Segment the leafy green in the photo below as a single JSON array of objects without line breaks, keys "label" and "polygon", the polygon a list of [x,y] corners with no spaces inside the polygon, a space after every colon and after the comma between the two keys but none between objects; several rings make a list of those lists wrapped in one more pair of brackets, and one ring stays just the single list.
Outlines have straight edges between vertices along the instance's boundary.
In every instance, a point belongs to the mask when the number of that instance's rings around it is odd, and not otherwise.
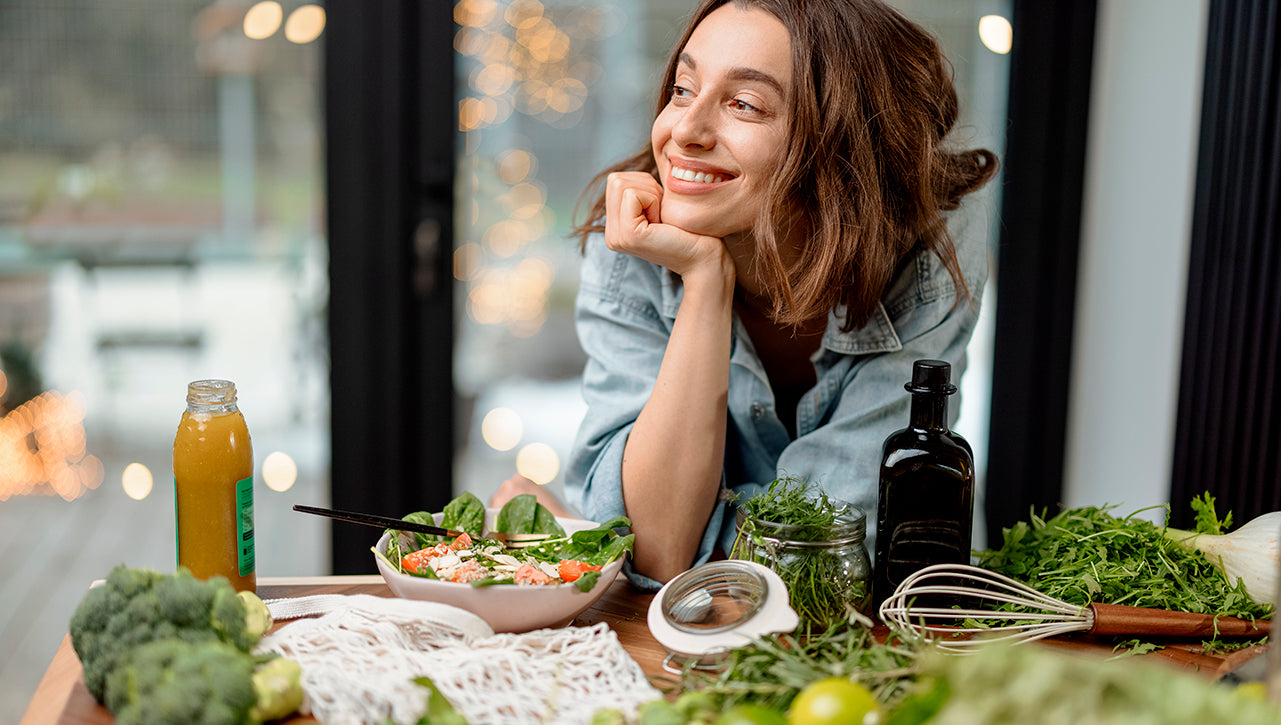
[{"label": "leafy green", "polygon": [[1210,496],[1209,492],[1204,492],[1201,497],[1194,497],[1190,505],[1196,514],[1195,523],[1195,531],[1199,534],[1205,534],[1220,535],[1232,528],[1232,515],[1229,511],[1221,521],[1218,517],[1215,508],[1215,498]]},{"label": "leafy green", "polygon": [[866,571],[861,577],[855,573],[849,560],[852,550],[861,558],[866,556],[861,543],[818,546],[812,544],[848,539],[852,533],[846,505],[829,497],[819,488],[795,477],[776,479],[765,492],[740,505],[743,519],[730,556],[759,563],[774,569],[788,587],[790,604],[797,613],[803,628],[820,628],[845,621],[850,610],[863,610],[870,604],[870,589]]},{"label": "leafy green", "polygon": [[1029,520],[1003,530],[1003,544],[999,549],[975,552],[979,565],[1015,578],[1048,595],[1079,606],[1096,602],[1240,617],[1245,619],[1270,617],[1271,607],[1254,603],[1240,583],[1234,585],[1200,553],[1185,550],[1163,535],[1164,528],[1136,517],[1140,510],[1122,518],[1110,514],[1112,507],[1085,507],[1064,510],[1049,520],[1033,512]]},{"label": "leafy green", "polygon": [[714,672],[686,667],[675,689],[684,693],[697,692],[712,699],[718,709],[726,709],[739,704],[752,704],[783,712],[806,685],[828,677],[847,677],[867,687],[880,703],[893,706],[907,697],[915,677],[919,643],[893,636],[879,642],[873,635],[870,620],[854,612],[846,622],[815,635],[777,634],[757,639],[743,647],[730,651]]},{"label": "leafy green", "polygon": [[[412,681],[428,690],[428,696],[424,711],[416,725],[467,725],[467,721],[439,691],[429,677],[418,677]],[[382,725],[397,725],[389,715]]]},{"label": "leafy green", "polygon": [[784,477],[771,482],[766,492],[744,502],[740,507],[748,518],[788,525],[789,540],[810,542],[823,541],[830,538],[832,527],[836,524],[840,505],[835,499],[831,499],[819,487],[810,485],[797,477]]},{"label": "leafy green", "polygon": [[[444,537],[430,534],[415,532],[406,532],[395,529],[388,529],[394,541],[399,540],[411,549],[424,548],[444,540]],[[434,526],[438,525],[430,512],[421,511],[412,513],[402,517],[404,521]]]},{"label": "leafy green", "polygon": [[559,537],[565,536],[565,532],[549,509],[539,503],[533,494],[522,494],[511,499],[502,507],[497,517],[495,531],[512,534],[546,534]]},{"label": "leafy green", "polygon": [[480,537],[484,526],[485,506],[473,493],[465,492],[450,501],[443,509],[441,523],[443,527],[467,533],[474,537]]},{"label": "leafy green", "polygon": [[892,725],[1004,725],[1008,723],[1089,723],[1093,725],[1201,725],[1205,723],[1232,723],[1236,725],[1261,725],[1281,722],[1281,714],[1267,699],[1250,697],[1195,674],[1177,671],[1154,662],[1106,661],[1072,655],[1037,646],[1013,646],[995,642],[961,658],[931,651],[920,659],[921,679],[936,678],[946,681],[950,692],[942,709],[924,719],[891,719]]},{"label": "leafy green", "polygon": [[[472,548],[494,549],[508,555],[554,564],[569,559],[603,567],[634,550],[634,534],[620,534],[617,530],[631,527],[630,519],[620,516],[593,527],[567,535],[552,513],[531,495],[522,495],[514,498],[500,510],[495,521],[495,530],[504,533],[523,533],[546,534],[551,537],[547,541],[517,550],[506,551],[494,540],[476,536]],[[417,572],[406,571],[401,563],[406,554],[441,543],[445,538],[391,530],[385,554],[374,547],[374,554],[396,571],[426,578],[438,578],[430,566],[421,567]],[[481,503],[471,493],[465,493],[450,502],[442,514],[442,522],[451,521],[457,524],[475,516],[476,506]],[[574,583],[582,592],[590,591],[599,580],[600,572],[586,571]],[[476,588],[512,583],[510,576],[493,575],[469,583]],[[404,520],[434,523],[432,513],[419,511],[405,516]],[[481,504],[479,520],[483,522],[484,508]],[[477,557],[483,564],[489,557]]]}]

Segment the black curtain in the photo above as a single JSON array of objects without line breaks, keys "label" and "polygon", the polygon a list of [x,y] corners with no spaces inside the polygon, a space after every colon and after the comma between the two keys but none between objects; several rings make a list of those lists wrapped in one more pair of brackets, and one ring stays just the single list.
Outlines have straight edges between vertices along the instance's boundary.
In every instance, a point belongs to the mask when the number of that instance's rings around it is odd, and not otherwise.
[{"label": "black curtain", "polygon": [[1031,509],[1056,509],[1061,499],[1072,340],[1096,6],[1094,0],[1014,0],[1012,18],[1013,34],[1000,243],[998,257],[992,396],[985,508],[990,547],[1001,544],[1001,529],[1027,517]]},{"label": "black curtain", "polygon": [[1281,267],[1281,115],[1281,17],[1275,0],[1216,0],[1210,4],[1200,137],[1172,481],[1173,522],[1178,526],[1189,526],[1193,515],[1185,503],[1206,490],[1216,496],[1220,512],[1232,510],[1237,523],[1281,507]]},{"label": "black curtain", "polygon": [[[452,364],[452,195],[454,162],[453,3],[440,0],[330,0],[326,3],[325,94],[330,295],[329,321],[332,404],[332,506],[398,517],[414,510],[440,510],[451,496],[454,447]],[[378,533],[373,529],[334,522],[331,561],[334,574],[376,572],[370,548]]]}]

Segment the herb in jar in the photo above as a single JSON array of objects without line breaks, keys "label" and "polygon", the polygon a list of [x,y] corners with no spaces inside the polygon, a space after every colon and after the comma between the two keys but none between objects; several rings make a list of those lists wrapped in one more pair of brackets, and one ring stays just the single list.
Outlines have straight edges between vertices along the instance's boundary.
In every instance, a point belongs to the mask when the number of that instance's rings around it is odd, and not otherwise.
[{"label": "herb in jar", "polygon": [[797,478],[787,477],[773,481],[767,491],[741,504],[739,510],[739,530],[732,557],[756,562],[774,569],[788,587],[790,604],[797,613],[803,628],[821,629],[847,621],[850,611],[865,612],[870,602],[870,564],[864,544],[866,516],[858,508],[827,496],[821,489]]}]

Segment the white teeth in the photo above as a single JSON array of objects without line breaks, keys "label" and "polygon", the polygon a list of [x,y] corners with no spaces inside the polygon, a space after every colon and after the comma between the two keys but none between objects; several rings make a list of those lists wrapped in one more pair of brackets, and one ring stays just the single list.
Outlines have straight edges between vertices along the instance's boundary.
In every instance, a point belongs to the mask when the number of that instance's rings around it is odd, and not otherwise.
[{"label": "white teeth", "polygon": [[719,183],[725,180],[723,176],[702,172],[695,171],[678,167],[673,167],[672,172],[672,176],[681,180],[697,183]]}]

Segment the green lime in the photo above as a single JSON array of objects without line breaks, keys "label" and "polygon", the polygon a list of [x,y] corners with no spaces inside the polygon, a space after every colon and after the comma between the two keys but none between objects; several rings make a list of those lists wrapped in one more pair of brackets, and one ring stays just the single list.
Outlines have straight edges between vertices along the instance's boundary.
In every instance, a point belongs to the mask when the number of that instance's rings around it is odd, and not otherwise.
[{"label": "green lime", "polygon": [[844,678],[832,677],[816,681],[805,687],[793,701],[787,717],[787,725],[863,725],[865,717],[870,713],[879,711],[879,703],[866,687]]}]

